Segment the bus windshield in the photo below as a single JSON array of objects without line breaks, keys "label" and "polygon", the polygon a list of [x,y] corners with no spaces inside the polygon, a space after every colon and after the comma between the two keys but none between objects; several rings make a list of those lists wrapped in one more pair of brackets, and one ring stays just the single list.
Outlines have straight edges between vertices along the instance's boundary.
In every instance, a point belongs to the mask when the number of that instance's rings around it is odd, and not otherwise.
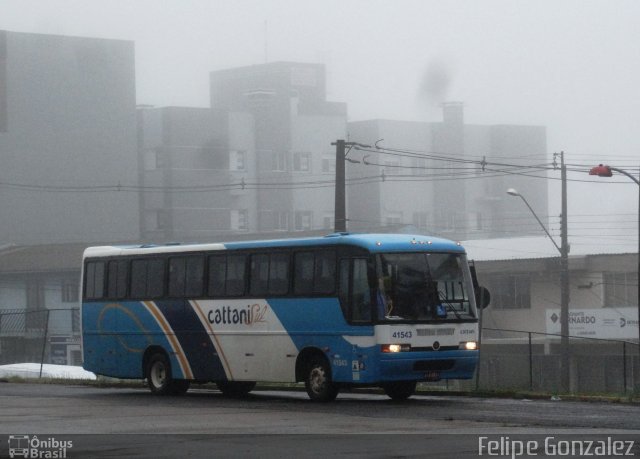
[{"label": "bus windshield", "polygon": [[389,253],[377,255],[377,281],[376,308],[378,312],[378,320],[383,322],[410,321],[468,320],[475,318],[475,308],[473,304],[472,286],[466,258],[463,254],[441,253]]}]

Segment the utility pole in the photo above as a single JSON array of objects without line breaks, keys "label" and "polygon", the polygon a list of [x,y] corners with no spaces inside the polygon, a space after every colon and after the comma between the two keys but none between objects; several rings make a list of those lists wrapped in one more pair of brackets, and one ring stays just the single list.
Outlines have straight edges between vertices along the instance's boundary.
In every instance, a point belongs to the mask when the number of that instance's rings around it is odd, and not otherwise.
[{"label": "utility pole", "polygon": [[[564,161],[564,152],[561,152],[561,180],[562,184],[561,201],[561,243],[558,245],[528,202],[518,191],[512,188],[507,190],[507,194],[520,197],[529,209],[540,225],[548,237],[560,254],[560,326],[561,330],[560,335],[560,378],[559,391],[567,394],[570,390],[570,380],[569,323],[569,306],[570,298],[568,253],[569,255],[567,212],[567,184],[566,167]],[[554,152],[554,168],[556,155]]]},{"label": "utility pole", "polygon": [[640,176],[636,177],[624,170],[619,168],[599,164],[601,165],[594,167],[590,170],[589,175],[596,175],[602,177],[613,177],[612,171],[615,171],[626,176],[638,185],[639,189],[638,206],[638,265],[637,272],[638,278],[637,297],[638,319],[638,327],[639,337],[638,344],[640,353]]},{"label": "utility pole", "polygon": [[561,210],[562,215],[561,222],[561,242],[560,253],[561,275],[561,309],[560,314],[561,336],[561,376],[560,385],[563,392],[567,394],[570,390],[570,359],[569,326],[569,304],[570,300],[569,281],[569,266],[568,262],[569,246],[568,242],[567,185],[567,181],[566,168],[564,160],[564,152],[560,152],[561,164],[561,181],[562,185]]},{"label": "utility pole", "polygon": [[[348,152],[354,147],[369,148],[372,146],[355,142],[347,142],[342,139],[330,144],[336,146],[335,181],[334,232],[347,232],[346,204],[345,177],[345,163]],[[358,163],[359,161],[350,160],[347,161]],[[346,147],[349,147],[349,151],[346,151]]]},{"label": "utility pole", "polygon": [[345,169],[345,148],[346,142],[343,140],[338,140],[330,145],[336,145],[335,181],[335,196],[334,219],[334,224],[335,232],[346,232],[346,202]]}]

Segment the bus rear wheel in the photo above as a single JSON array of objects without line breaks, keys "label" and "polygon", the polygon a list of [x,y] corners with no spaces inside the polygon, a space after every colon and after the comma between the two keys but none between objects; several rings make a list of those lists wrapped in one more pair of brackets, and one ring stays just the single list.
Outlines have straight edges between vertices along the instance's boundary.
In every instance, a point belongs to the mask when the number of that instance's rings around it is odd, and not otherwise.
[{"label": "bus rear wheel", "polygon": [[333,401],[337,396],[339,389],[337,385],[332,380],[329,366],[325,359],[316,358],[308,364],[305,380],[305,387],[308,395],[311,400],[317,402],[326,402]]},{"label": "bus rear wheel", "polygon": [[220,381],[215,383],[218,388],[225,396],[237,398],[238,397],[244,397],[255,388],[257,382],[249,381]]},{"label": "bus rear wheel", "polygon": [[180,395],[186,393],[190,385],[190,381],[186,380],[176,380],[172,378],[171,366],[168,357],[162,353],[156,353],[150,358],[146,368],[145,374],[149,388],[153,394],[160,395]]},{"label": "bus rear wheel", "polygon": [[393,400],[406,400],[414,394],[416,386],[416,381],[397,381],[383,385],[383,389],[385,392],[385,394]]}]

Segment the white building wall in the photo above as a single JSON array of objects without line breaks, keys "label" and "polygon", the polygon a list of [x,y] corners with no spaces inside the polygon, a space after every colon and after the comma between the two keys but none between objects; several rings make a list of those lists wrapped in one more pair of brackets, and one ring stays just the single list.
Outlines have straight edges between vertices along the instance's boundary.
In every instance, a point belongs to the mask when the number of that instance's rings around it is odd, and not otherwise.
[{"label": "white building wall", "polygon": [[[326,228],[326,217],[334,213],[335,188],[332,183],[324,183],[325,187],[319,187],[309,182],[332,182],[335,178],[335,172],[331,170],[323,172],[323,159],[328,159],[335,164],[335,147],[330,144],[345,137],[346,118],[343,116],[305,115],[292,116],[291,125],[291,148],[292,160],[298,154],[300,159],[309,154],[309,167],[302,167],[308,170],[295,170],[300,168],[300,160],[292,162],[292,169],[291,173],[292,181],[309,183],[306,185],[301,185],[292,192],[292,200],[293,206],[291,210],[290,223],[292,229],[304,230],[325,229],[330,232],[332,227]],[[309,222],[311,228],[303,228]],[[309,213],[311,217],[310,223],[308,217]]]}]

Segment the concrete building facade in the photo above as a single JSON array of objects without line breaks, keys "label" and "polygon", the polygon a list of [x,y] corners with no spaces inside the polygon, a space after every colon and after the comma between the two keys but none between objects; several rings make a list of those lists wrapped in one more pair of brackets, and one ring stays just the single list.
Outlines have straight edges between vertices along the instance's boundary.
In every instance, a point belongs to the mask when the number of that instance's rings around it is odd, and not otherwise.
[{"label": "concrete building facade", "polygon": [[271,234],[332,229],[335,155],[331,142],[345,135],[346,105],[325,101],[325,74],[323,65],[280,62],[215,72],[211,73],[211,108],[166,107],[162,108],[141,107],[138,112],[138,145],[141,169],[143,217],[142,222],[143,239],[156,242],[217,240],[242,237],[246,234]]},{"label": "concrete building facade", "polygon": [[[443,105],[443,121],[434,123],[381,120],[369,120],[348,123],[349,138],[354,141],[372,145],[381,139],[378,146],[394,149],[390,152],[367,151],[353,156],[361,164],[347,164],[347,175],[355,183],[348,189],[348,208],[349,228],[353,230],[370,230],[379,227],[390,229],[411,226],[421,233],[434,234],[456,240],[511,236],[537,233],[540,229],[524,205],[506,194],[506,190],[511,187],[517,188],[543,220],[547,218],[548,198],[546,169],[533,166],[548,163],[545,128],[537,126],[498,125],[494,126],[470,125],[464,123],[462,103],[449,103]],[[507,164],[521,165],[513,168]]]},{"label": "concrete building facade", "polygon": [[84,241],[113,241],[136,240],[139,236],[138,174],[136,147],[134,44],[127,41],[45,35],[0,31],[0,182],[4,185],[0,191],[0,243],[27,244]]},{"label": "concrete building facade", "polygon": [[347,104],[327,101],[325,69],[323,65],[285,62],[266,64],[220,71],[211,73],[211,105],[214,110],[249,115],[253,121],[253,136],[255,156],[255,169],[247,172],[248,181],[255,184],[256,193],[249,196],[257,203],[256,215],[249,212],[249,227],[261,232],[295,232],[322,229],[330,230],[333,225],[333,211],[335,151],[330,143],[345,136]]}]

